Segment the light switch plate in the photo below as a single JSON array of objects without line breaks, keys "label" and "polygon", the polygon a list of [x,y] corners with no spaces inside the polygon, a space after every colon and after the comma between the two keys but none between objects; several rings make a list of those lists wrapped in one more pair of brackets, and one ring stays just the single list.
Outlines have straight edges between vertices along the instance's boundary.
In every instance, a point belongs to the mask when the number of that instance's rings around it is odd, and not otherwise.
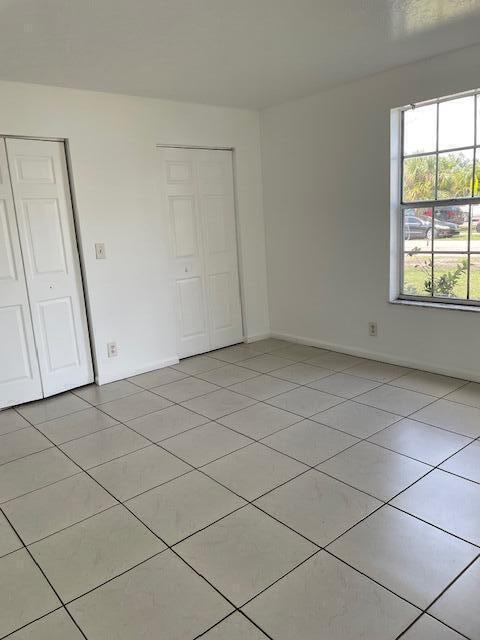
[{"label": "light switch plate", "polygon": [[95,246],[96,260],[102,259],[106,259],[105,244],[103,243],[96,243]]}]

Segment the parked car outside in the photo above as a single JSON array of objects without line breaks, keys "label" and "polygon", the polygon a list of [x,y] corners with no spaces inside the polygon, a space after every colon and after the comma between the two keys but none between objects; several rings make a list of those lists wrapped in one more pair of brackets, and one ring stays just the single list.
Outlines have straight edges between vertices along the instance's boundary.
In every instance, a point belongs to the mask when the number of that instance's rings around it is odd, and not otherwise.
[{"label": "parked car outside", "polygon": [[[432,224],[431,220],[425,220],[415,216],[409,215],[405,215],[404,234],[405,240],[420,238],[430,240],[432,239]],[[454,235],[458,234],[458,229],[454,229],[449,225],[435,222],[434,227],[435,238],[442,238],[451,237]]]}]

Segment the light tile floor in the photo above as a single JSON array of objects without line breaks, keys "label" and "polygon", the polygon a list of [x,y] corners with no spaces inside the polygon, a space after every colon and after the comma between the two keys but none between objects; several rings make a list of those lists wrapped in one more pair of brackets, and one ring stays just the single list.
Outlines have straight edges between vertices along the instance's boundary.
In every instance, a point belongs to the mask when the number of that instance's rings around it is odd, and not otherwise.
[{"label": "light tile floor", "polygon": [[434,640],[480,640],[480,385],[474,383],[270,339],[248,345],[238,345],[181,361],[179,365],[99,387],[92,385],[55,397],[0,412],[0,637],[15,640],[252,640]]}]

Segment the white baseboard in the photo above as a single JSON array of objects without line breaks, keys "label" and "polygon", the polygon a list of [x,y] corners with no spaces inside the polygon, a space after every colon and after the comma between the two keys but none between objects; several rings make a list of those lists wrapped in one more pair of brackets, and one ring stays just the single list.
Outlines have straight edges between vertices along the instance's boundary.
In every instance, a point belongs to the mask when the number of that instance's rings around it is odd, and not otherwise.
[{"label": "white baseboard", "polygon": [[174,356],[169,358],[149,364],[143,367],[132,369],[130,368],[125,370],[119,371],[109,375],[102,375],[100,374],[95,376],[95,381],[97,385],[101,385],[120,380],[151,371],[180,363],[177,356]]},{"label": "white baseboard", "polygon": [[408,367],[451,377],[480,382],[480,375],[479,371],[475,371],[443,367],[430,363],[426,361],[406,359],[370,350],[360,349],[346,345],[342,345],[284,333],[278,333],[272,332],[271,337],[309,346],[313,346],[367,359],[379,361],[400,366]]},{"label": "white baseboard", "polygon": [[272,337],[272,333],[266,333],[262,334],[258,334],[250,336],[245,337],[244,339],[245,343],[252,343],[265,339]]}]

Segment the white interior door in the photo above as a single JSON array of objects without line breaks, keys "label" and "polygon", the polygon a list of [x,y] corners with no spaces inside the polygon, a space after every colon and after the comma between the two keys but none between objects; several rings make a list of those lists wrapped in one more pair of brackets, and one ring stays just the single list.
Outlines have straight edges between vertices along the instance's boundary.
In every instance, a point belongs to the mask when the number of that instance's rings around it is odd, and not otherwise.
[{"label": "white interior door", "polygon": [[23,265],[9,175],[4,139],[0,137],[0,408],[40,398],[42,397],[42,388],[35,347]]},{"label": "white interior door", "polygon": [[210,337],[210,348],[215,349],[241,341],[243,337],[239,284],[236,229],[234,201],[232,155],[231,151],[207,150],[194,150],[200,215],[202,222],[204,253],[204,267],[207,291],[209,329]]},{"label": "white interior door", "polygon": [[180,358],[222,347],[241,341],[243,337],[239,286],[236,231],[233,186],[232,153],[228,151],[166,148],[160,149],[170,227],[171,249],[177,312],[177,351]]},{"label": "white interior door", "polygon": [[64,145],[60,142],[20,139],[7,139],[6,144],[20,240],[24,261],[26,280],[44,395],[49,396],[93,381],[93,373],[87,323],[76,240]]}]

